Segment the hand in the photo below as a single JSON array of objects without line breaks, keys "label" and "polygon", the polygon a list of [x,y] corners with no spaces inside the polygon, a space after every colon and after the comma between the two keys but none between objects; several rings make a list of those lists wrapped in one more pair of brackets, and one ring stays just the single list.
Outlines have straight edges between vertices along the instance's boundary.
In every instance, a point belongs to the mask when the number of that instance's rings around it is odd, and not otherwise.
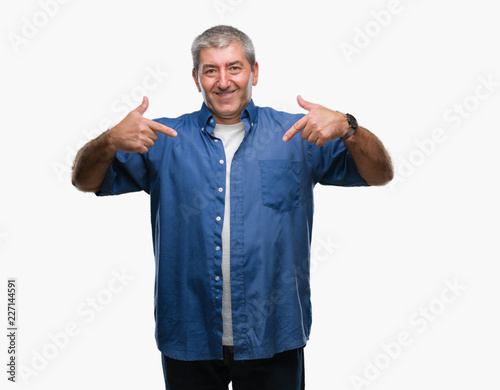
[{"label": "hand", "polygon": [[327,142],[345,135],[349,129],[349,125],[346,118],[346,115],[336,111],[331,110],[323,106],[306,101],[299,95],[297,98],[298,104],[303,108],[309,112],[298,121],[287,131],[283,137],[283,141],[287,142],[290,139],[296,134],[302,130],[302,138],[312,144],[319,146],[323,146]]},{"label": "hand", "polygon": [[161,133],[171,137],[176,137],[178,132],[164,125],[149,119],[142,117],[149,105],[148,97],[144,97],[141,105],[132,111],[118,124],[108,131],[109,143],[117,150],[132,153],[137,152],[142,154],[147,153],[148,149],[153,146],[158,137],[157,133]]}]

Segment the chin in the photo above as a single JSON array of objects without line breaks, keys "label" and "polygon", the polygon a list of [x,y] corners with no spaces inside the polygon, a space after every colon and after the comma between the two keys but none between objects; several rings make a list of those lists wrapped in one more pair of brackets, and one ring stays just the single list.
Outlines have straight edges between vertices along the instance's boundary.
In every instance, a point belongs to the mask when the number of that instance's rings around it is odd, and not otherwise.
[{"label": "chin", "polygon": [[234,105],[230,106],[232,107],[215,107],[218,113],[222,116],[229,116],[234,115],[237,111],[238,113],[238,106]]}]

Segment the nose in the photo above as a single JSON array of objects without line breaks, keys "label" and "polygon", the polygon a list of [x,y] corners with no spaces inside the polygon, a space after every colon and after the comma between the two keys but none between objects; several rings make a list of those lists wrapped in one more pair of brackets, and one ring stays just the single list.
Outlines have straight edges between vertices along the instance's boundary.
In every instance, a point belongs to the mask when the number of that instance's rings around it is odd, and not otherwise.
[{"label": "nose", "polygon": [[223,71],[219,73],[219,77],[218,80],[217,85],[219,89],[224,90],[230,87],[230,75],[225,71]]}]

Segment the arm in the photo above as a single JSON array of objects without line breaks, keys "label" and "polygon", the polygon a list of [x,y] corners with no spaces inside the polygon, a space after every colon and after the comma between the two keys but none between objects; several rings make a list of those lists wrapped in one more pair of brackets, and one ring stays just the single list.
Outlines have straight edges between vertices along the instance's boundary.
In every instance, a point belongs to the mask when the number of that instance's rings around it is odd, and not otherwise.
[{"label": "arm", "polygon": [[106,174],[117,152],[110,141],[109,130],[95,139],[91,141],[79,150],[75,158],[72,174],[72,184],[81,191],[86,192],[97,192],[100,190]]},{"label": "arm", "polygon": [[[366,129],[359,127],[354,135],[343,142],[351,155],[361,176],[370,185],[384,185],[393,179],[393,168],[391,160],[388,153],[382,143],[376,136]],[[300,106],[309,111],[308,114],[295,123],[285,134],[282,138],[285,142],[302,130],[302,138],[319,146],[323,146],[327,142],[343,136],[348,132],[349,126],[345,114],[335,111],[330,110],[322,106],[305,101],[299,95],[298,102]]]},{"label": "arm", "polygon": [[[389,154],[382,143],[373,133],[359,126],[355,133],[349,138],[343,142],[351,155],[361,176],[369,185],[380,186],[387,184],[393,179],[394,173],[392,163]],[[349,129],[349,124],[346,128]]]},{"label": "arm", "polygon": [[144,97],[142,104],[134,110],[129,113],[119,124],[88,143],[78,152],[74,163],[72,175],[72,184],[81,191],[88,192],[98,192],[100,189],[107,172],[116,155],[119,150],[131,153],[137,152],[138,153],[145,154],[158,138],[157,132],[173,137],[178,135],[173,129],[143,117],[144,112],[147,110],[149,103],[148,99]]}]

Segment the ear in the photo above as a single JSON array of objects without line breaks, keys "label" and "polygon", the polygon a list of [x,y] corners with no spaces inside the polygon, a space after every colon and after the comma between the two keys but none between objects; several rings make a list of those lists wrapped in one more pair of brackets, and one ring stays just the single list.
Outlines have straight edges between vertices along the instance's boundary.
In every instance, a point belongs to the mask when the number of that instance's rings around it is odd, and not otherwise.
[{"label": "ear", "polygon": [[253,74],[253,78],[252,85],[255,86],[256,86],[258,82],[259,70],[259,66],[258,62],[255,62]]},{"label": "ear", "polygon": [[196,73],[193,68],[192,72],[192,76],[199,92],[201,92],[201,89],[198,78],[197,79]]}]

